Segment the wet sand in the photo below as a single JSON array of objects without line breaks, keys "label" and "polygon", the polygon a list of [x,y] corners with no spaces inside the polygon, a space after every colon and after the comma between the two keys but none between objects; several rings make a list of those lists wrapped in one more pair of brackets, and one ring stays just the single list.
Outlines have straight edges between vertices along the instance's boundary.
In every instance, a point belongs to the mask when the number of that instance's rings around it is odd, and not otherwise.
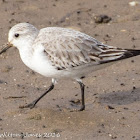
[{"label": "wet sand", "polygon": [[[73,110],[79,108],[81,98],[79,85],[74,81],[69,79],[65,80],[59,80],[54,90],[41,100],[34,109],[19,109],[19,106],[29,103],[35,99],[44,92],[51,82],[51,78],[46,78],[34,72],[25,66],[20,59],[18,51],[16,48],[12,48],[0,56],[0,129],[0,136],[5,133],[13,135],[13,139],[9,136],[2,138],[7,140],[14,139],[58,139],[65,140],[69,139],[86,140],[108,140],[112,139],[119,140],[140,140],[140,68],[139,64],[140,56],[121,61],[104,69],[94,72],[84,79],[84,84],[86,85],[85,92],[86,110],[82,112],[77,112]],[[130,0],[71,0],[27,0],[0,0],[0,46],[7,42],[7,37],[10,27],[20,22],[28,22],[39,28],[54,26],[77,29],[94,37],[100,41],[106,44],[123,48],[140,49],[140,37],[140,5],[132,7],[128,4]],[[95,17],[102,17],[99,15],[106,15],[112,19],[107,23],[101,20],[99,23],[95,22]],[[34,134],[36,136],[31,136],[30,134]]]}]

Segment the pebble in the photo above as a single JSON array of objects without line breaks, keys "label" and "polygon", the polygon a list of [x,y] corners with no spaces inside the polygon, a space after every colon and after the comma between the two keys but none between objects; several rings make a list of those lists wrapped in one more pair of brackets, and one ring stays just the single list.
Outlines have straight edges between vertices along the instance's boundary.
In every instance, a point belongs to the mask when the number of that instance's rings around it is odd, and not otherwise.
[{"label": "pebble", "polygon": [[120,84],[121,86],[125,86],[125,84],[123,83]]},{"label": "pebble", "polygon": [[132,63],[134,63],[134,60],[131,60]]},{"label": "pebble", "polygon": [[137,89],[135,88],[137,87],[133,86],[133,90]]},{"label": "pebble", "polygon": [[130,4],[128,5],[133,6],[138,6],[136,5],[140,4],[140,2],[136,1],[133,1],[128,3]]},{"label": "pebble", "polygon": [[74,99],[76,100],[70,100],[71,103],[78,104],[80,103],[80,100],[78,99]]},{"label": "pebble", "polygon": [[109,105],[108,104],[107,109],[115,109],[115,108]]},{"label": "pebble", "polygon": [[98,15],[94,17],[95,21],[95,23],[107,23],[111,21],[111,17],[110,17],[106,15]]},{"label": "pebble", "polygon": [[46,128],[45,124],[44,126],[43,124],[42,128]]},{"label": "pebble", "polygon": [[124,107],[124,110],[128,110],[128,108],[126,107]]}]

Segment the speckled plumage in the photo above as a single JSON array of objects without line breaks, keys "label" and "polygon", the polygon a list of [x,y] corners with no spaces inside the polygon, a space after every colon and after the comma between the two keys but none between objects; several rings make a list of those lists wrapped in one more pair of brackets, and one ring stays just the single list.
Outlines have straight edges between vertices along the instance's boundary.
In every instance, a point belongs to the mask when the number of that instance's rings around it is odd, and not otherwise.
[{"label": "speckled plumage", "polygon": [[35,44],[41,43],[44,48],[44,49],[49,60],[51,60],[53,66],[57,67],[60,70],[81,66],[86,64],[93,65],[97,65],[104,62],[117,59],[118,58],[122,56],[126,50],[115,48],[117,47],[108,46],[85,34],[78,31],[73,30],[64,28],[54,27],[51,27],[47,28],[41,29],[39,34],[35,41]]}]

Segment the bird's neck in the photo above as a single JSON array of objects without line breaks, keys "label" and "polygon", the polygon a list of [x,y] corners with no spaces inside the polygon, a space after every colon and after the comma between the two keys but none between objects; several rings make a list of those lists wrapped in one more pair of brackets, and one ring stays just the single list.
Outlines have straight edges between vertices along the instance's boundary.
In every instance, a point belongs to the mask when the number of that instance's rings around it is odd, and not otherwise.
[{"label": "bird's neck", "polygon": [[20,48],[19,50],[20,56],[23,62],[26,66],[30,67],[32,60],[31,62],[33,55],[33,48],[28,44],[29,45],[25,45],[25,46]]}]

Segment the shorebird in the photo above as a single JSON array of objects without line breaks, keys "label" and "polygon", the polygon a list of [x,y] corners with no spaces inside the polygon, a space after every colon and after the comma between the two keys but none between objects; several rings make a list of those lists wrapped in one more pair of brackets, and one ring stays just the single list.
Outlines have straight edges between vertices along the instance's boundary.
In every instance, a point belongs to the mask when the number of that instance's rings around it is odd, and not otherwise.
[{"label": "shorebird", "polygon": [[8,36],[8,42],[7,46],[0,51],[0,55],[1,54],[11,47],[14,46],[19,50],[20,56],[24,64],[34,71],[46,77],[52,77],[52,82],[50,86],[45,93],[44,93],[38,98],[31,103],[21,107],[24,108],[33,108],[41,98],[42,98],[49,92],[53,89],[56,82],[56,80],[63,78],[67,79],[69,78],[74,79],[80,84],[81,92],[81,108],[78,110],[82,111],[85,110],[84,89],[84,85],[82,79],[88,74],[95,71],[106,67],[120,60],[135,56],[140,54],[140,50],[124,49],[106,45],[98,41],[94,38],[88,35],[81,32],[70,29],[57,27],[49,27],[38,30],[37,28],[32,25],[28,23],[20,23],[10,28]]}]

